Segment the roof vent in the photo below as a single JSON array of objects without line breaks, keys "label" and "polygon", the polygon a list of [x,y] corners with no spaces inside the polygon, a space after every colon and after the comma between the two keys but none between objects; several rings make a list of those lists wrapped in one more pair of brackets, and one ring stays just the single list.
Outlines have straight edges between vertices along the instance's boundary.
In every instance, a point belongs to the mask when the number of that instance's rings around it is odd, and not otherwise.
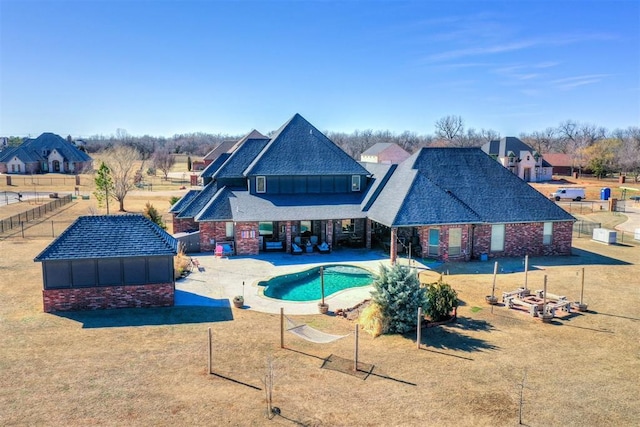
[{"label": "roof vent", "polygon": [[311,136],[313,133],[313,129],[310,129],[310,132],[309,132]]}]

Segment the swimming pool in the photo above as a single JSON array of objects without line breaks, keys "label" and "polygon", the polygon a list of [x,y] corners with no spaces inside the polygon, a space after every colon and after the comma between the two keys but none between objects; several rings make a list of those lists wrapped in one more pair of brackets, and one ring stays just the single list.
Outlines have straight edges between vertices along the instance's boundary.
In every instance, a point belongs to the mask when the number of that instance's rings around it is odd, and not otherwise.
[{"label": "swimming pool", "polygon": [[[298,302],[318,300],[322,299],[321,290],[320,266],[300,272],[277,276],[267,281],[258,282],[258,286],[264,286],[264,295],[271,298]],[[373,283],[375,276],[367,270],[359,267],[347,265],[324,265],[324,290],[325,298],[332,294],[348,288],[368,286]]]}]

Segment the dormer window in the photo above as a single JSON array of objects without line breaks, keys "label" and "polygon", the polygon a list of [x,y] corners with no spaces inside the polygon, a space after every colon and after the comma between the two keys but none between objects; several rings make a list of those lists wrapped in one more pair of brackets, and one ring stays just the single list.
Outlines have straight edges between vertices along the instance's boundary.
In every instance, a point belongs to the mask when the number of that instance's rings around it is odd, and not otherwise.
[{"label": "dormer window", "polygon": [[266,177],[264,176],[257,176],[256,179],[256,192],[259,193],[265,193],[266,191]]},{"label": "dormer window", "polygon": [[355,192],[360,191],[361,183],[360,179],[362,178],[358,175],[353,175],[352,178],[352,191]]},{"label": "dormer window", "polygon": [[515,154],[511,151],[509,151],[507,155],[509,163],[513,163],[515,159]]}]

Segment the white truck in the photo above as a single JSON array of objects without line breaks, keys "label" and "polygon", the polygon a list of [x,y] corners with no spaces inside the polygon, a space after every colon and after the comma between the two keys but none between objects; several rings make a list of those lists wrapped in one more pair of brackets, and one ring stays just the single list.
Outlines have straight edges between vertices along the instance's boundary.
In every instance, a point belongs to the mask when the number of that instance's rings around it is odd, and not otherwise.
[{"label": "white truck", "polygon": [[558,188],[556,192],[550,194],[550,198],[556,201],[560,201],[562,199],[568,199],[576,201],[580,201],[585,199],[585,193],[584,188],[573,188],[567,187],[569,188]]}]

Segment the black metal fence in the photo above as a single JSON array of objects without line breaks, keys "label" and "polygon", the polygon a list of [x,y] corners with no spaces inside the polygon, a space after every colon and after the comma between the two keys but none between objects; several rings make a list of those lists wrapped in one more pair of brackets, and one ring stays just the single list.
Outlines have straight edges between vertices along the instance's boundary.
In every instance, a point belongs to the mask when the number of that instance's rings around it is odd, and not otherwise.
[{"label": "black metal fence", "polygon": [[[52,199],[48,202],[42,204],[27,211],[17,214],[5,219],[0,220],[0,234],[5,234],[18,231],[23,232],[23,230],[31,228],[30,227],[29,223],[38,219],[71,202],[73,197],[70,194],[59,198]],[[71,223],[67,223],[68,226]]]}]

